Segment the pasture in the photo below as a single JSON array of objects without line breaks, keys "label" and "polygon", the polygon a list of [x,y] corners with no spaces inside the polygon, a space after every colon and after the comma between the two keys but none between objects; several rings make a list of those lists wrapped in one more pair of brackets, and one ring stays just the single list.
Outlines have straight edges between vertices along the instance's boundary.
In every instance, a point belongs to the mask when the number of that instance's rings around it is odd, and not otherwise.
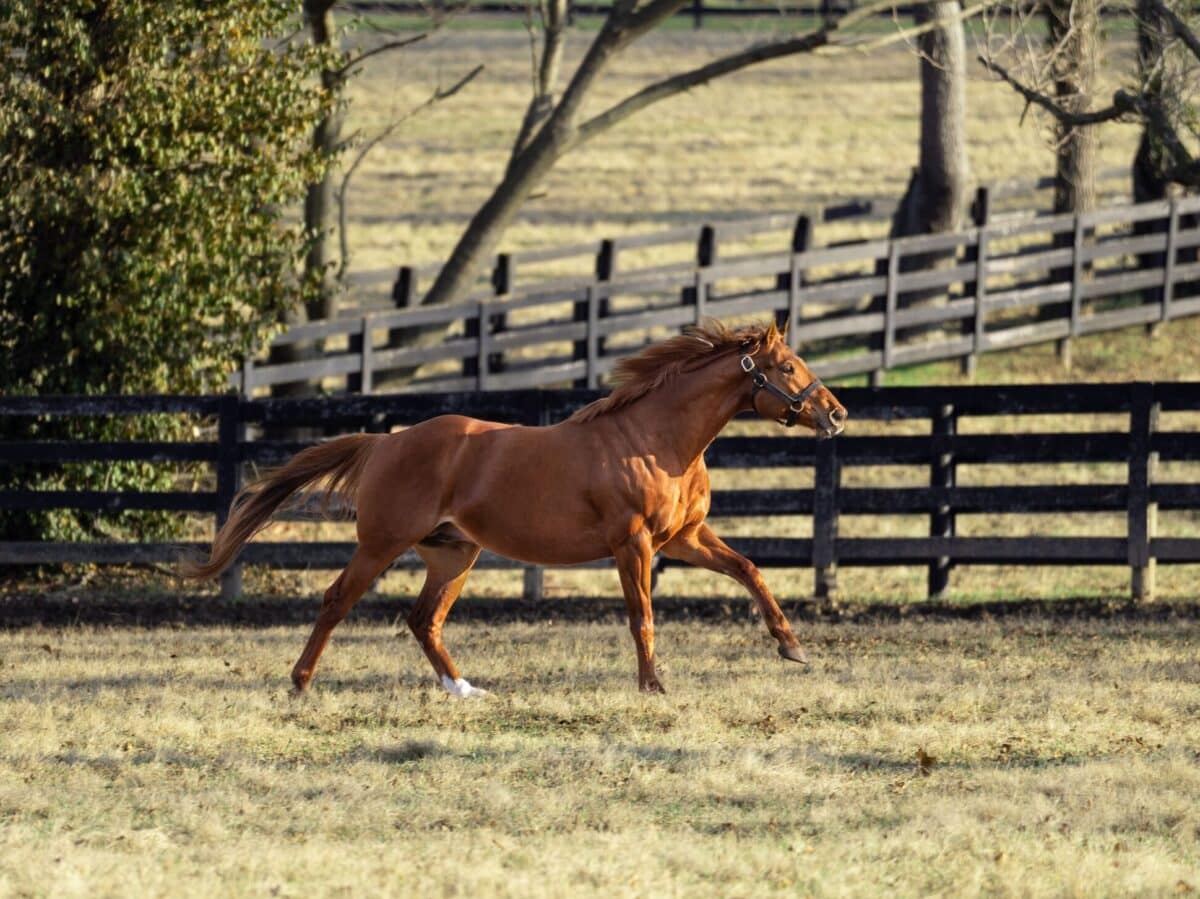
[{"label": "pasture", "polygon": [[1036,614],[962,620],[868,618],[855,623],[798,622],[815,663],[809,674],[778,660],[764,628],[741,617],[706,622],[661,614],[659,650],[667,697],[636,693],[631,642],[613,601],[598,601],[599,620],[578,620],[578,603],[550,603],[535,623],[452,622],[447,638],[469,677],[495,692],[487,701],[454,701],[435,685],[414,640],[386,623],[396,606],[369,602],[370,614],[338,631],[308,700],[289,697],[287,672],[305,637],[303,627],[34,628],[0,633],[0,894],[12,896],[190,895],[649,896],[1167,896],[1200,889],[1200,731],[1200,677],[1194,609],[1085,620]]},{"label": "pasture", "polygon": [[[669,570],[658,585],[658,650],[666,697],[637,694],[633,650],[613,572],[550,572],[545,604],[510,614],[519,572],[476,573],[448,625],[447,642],[467,677],[495,694],[485,701],[456,701],[441,691],[407,629],[393,622],[420,588],[416,575],[394,571],[335,634],[308,698],[292,698],[288,677],[330,573],[249,572],[247,592],[282,597],[220,606],[212,591],[179,599],[165,577],[72,568],[58,581],[8,581],[0,602],[0,896],[615,896],[1189,896],[1200,888],[1200,626],[1192,566],[1162,571],[1157,604],[1130,605],[1127,569],[974,568],[956,574],[944,605],[923,605],[925,568],[844,570],[845,617],[808,606],[810,570],[767,572],[814,663],[808,672],[780,661],[761,622],[747,620],[743,590],[711,573]],[[514,250],[662,227],[715,214],[756,214],[864,195],[898,196],[915,161],[918,107],[915,58],[901,48],[864,58],[800,58],[762,67],[671,101],[565,158],[503,242]],[[370,157],[350,188],[352,270],[441,257],[499,174],[528,93],[527,38],[520,29],[448,31],[399,55],[374,57],[353,92],[348,129],[370,133],[481,61],[486,73],[460,96],[414,119]],[[1173,323],[1151,341],[1141,328],[1076,340],[1071,372],[1044,346],[980,359],[978,383],[1194,378],[1199,321]],[[1044,128],[1010,92],[971,70],[971,160],[981,181],[1046,174],[1053,164]],[[651,36],[621,63],[597,103],[748,40],[737,27]],[[1122,165],[1134,152],[1135,129],[1116,125],[1103,132],[1100,168]],[[883,523],[848,521],[845,535],[927,534],[927,515]],[[1061,533],[1123,534],[1122,515],[1085,522],[1064,514],[1042,519]],[[953,362],[889,375],[895,384],[959,382]],[[267,535],[347,537],[347,524],[290,524]],[[1021,534],[1027,521],[979,519],[979,533]],[[1042,482],[1073,483],[1094,471],[1035,469]],[[52,624],[23,621],[42,601],[55,611]],[[926,466],[887,476],[928,480]],[[1198,525],[1191,514],[1174,523],[1189,536]],[[742,523],[724,520],[716,529],[736,537]],[[211,536],[207,516],[187,536]],[[766,475],[794,487],[793,471]],[[1086,420],[1080,430],[1125,425]]]},{"label": "pasture", "polygon": [[[564,157],[509,229],[500,249],[522,250],[655,230],[715,217],[747,217],[870,196],[898,199],[918,158],[919,94],[917,59],[900,46],[867,54],[794,57],[755,67],[661,103]],[[442,260],[502,172],[530,93],[528,37],[512,21],[505,30],[448,30],[401,52],[373,56],[350,86],[346,131],[368,137],[480,63],[486,68],[463,93],[409,120],[370,154],[351,182],[347,212],[353,271]],[[967,121],[970,160],[980,182],[1051,175],[1055,160],[1046,121],[1033,111],[1022,120],[1023,101],[1008,88],[991,80],[970,54]],[[700,64],[762,38],[773,20],[753,20],[722,28],[660,32],[634,44],[597,87],[592,103],[599,110],[654,79]],[[1137,146],[1137,127],[1115,123],[1102,129],[1098,169],[1127,166]],[[592,35],[587,27],[569,37],[563,72],[578,59]],[[1107,51],[1111,59],[1128,60],[1133,42],[1117,33]],[[369,45],[381,39],[364,30],[352,38]]]}]

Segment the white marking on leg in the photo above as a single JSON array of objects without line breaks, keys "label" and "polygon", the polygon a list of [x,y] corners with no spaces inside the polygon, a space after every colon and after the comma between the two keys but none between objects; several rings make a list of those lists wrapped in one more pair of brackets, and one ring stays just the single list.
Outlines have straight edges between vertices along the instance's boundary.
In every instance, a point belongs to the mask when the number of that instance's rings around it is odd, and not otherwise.
[{"label": "white marking on leg", "polygon": [[480,698],[490,695],[489,691],[472,686],[465,678],[452,679],[447,675],[442,675],[441,684],[450,694],[458,698]]}]

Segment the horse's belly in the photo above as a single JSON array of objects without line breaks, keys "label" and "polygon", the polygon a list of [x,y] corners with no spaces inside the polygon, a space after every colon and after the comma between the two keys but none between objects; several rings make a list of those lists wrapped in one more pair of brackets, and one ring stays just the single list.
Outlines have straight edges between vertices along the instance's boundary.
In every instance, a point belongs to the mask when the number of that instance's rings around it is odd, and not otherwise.
[{"label": "horse's belly", "polygon": [[570,501],[560,501],[555,508],[533,502],[511,499],[465,508],[454,517],[455,524],[481,546],[493,552],[519,561],[542,564],[576,564],[604,558],[610,554],[601,532],[590,526],[588,510],[582,508],[572,510]]},{"label": "horse's belly", "polygon": [[549,564],[573,564],[605,558],[609,553],[599,514],[570,478],[547,476],[548,472],[535,464],[531,467],[511,468],[503,475],[482,479],[470,489],[458,492],[450,513],[455,523],[475,541],[488,550],[520,561]]}]

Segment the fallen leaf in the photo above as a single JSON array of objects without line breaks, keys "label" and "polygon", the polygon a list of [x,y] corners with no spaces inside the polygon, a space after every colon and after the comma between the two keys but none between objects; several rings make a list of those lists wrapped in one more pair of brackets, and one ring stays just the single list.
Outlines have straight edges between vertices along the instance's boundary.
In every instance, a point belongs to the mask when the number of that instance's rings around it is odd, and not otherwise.
[{"label": "fallen leaf", "polygon": [[923,748],[919,748],[917,756],[919,771],[922,776],[929,776],[931,770],[937,761],[936,757],[927,754]]},{"label": "fallen leaf", "polygon": [[1175,887],[1175,892],[1179,894],[1189,894],[1194,892],[1195,888],[1189,883],[1181,879],[1177,883]]}]

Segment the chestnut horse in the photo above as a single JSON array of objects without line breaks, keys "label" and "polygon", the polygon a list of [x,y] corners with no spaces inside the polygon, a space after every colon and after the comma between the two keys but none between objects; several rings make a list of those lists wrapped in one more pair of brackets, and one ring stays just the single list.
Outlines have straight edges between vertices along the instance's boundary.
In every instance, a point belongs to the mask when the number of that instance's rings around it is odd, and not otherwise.
[{"label": "chestnut horse", "polygon": [[208,561],[184,567],[186,576],[208,579],[219,574],[291,494],[324,481],[329,493],[340,492],[356,505],[358,545],[351,561],[327,590],[311,636],[291,675],[297,691],[306,690],[333,629],[398,555],[413,547],[425,562],[428,576],[407,621],[446,690],[460,698],[486,694],[463,679],[440,638],[443,624],[482,548],[528,563],[562,565],[615,558],[636,648],[640,690],[663,692],[655,668],[650,572],[655,552],[731,576],[750,592],[783,658],[806,664],[808,659],[756,566],[726,545],[705,523],[711,496],[703,452],[734,415],[746,409],[787,426],[800,424],[827,438],[842,431],[847,412],[792,351],[776,326],[731,329],[713,320],[620,361],[615,370],[616,390],[557,424],[543,427],[514,426],[447,414],[395,433],[345,436],[311,447],[242,492],[214,541]]}]

